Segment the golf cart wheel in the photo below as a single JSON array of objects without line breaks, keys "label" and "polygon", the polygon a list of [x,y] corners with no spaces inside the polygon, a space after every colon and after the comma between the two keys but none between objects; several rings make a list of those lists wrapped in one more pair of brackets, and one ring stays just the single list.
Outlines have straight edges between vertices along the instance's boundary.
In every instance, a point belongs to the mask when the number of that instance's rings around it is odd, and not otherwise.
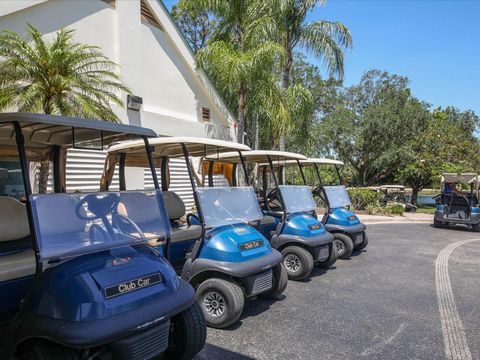
[{"label": "golf cart wheel", "polygon": [[172,318],[171,323],[169,341],[169,346],[165,354],[166,359],[174,359],[185,360],[194,358],[196,354],[202,350],[205,344],[207,331],[205,318],[201,308],[195,301],[189,308]]},{"label": "golf cart wheel", "polygon": [[19,360],[80,360],[81,358],[79,353],[74,349],[62,346],[54,343],[44,342],[40,342],[29,346],[28,349],[19,356]]},{"label": "golf cart wheel", "polygon": [[443,222],[436,219],[434,219],[434,223],[433,224],[434,228],[443,228]]},{"label": "golf cart wheel", "polygon": [[287,271],[282,263],[280,263],[272,269],[273,271],[273,285],[271,289],[258,295],[261,298],[271,300],[277,300],[282,294],[285,290],[287,285],[288,280],[288,276]]},{"label": "golf cart wheel", "polygon": [[366,232],[363,232],[363,242],[355,247],[356,252],[357,251],[360,251],[366,248],[368,244],[368,237]]},{"label": "golf cart wheel", "polygon": [[334,238],[333,242],[336,247],[337,251],[337,255],[339,259],[345,259],[350,257],[353,251],[354,245],[352,240],[348,235],[341,233],[335,233],[333,234]]},{"label": "golf cart wheel", "polygon": [[471,226],[473,231],[476,232],[480,232],[480,223],[476,223],[478,224],[472,224]]},{"label": "golf cart wheel", "polygon": [[230,326],[238,320],[243,310],[245,300],[242,288],[234,282],[217,278],[212,278],[201,283],[196,292],[196,301],[200,306],[207,322],[208,326],[216,328],[224,328]]},{"label": "golf cart wheel", "polygon": [[325,261],[321,262],[318,263],[318,266],[322,268],[329,268],[336,262],[338,258],[337,251],[336,247],[332,241],[332,244],[329,246],[330,250],[329,258]]},{"label": "golf cart wheel", "polygon": [[314,262],[312,254],[307,250],[298,246],[289,246],[282,250],[281,252],[283,256],[283,265],[285,266],[287,273],[289,279],[294,280],[300,280],[304,279],[311,274],[314,267]]}]

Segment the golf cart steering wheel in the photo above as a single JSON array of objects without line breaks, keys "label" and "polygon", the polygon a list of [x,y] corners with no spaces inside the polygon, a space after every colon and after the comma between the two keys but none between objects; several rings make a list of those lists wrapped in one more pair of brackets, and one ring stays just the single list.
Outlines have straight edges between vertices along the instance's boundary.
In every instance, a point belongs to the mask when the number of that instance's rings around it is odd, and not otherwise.
[{"label": "golf cart steering wheel", "polygon": [[278,208],[282,208],[282,206],[279,197],[279,190],[278,188],[274,188],[268,192],[264,200],[265,201],[265,205],[268,211],[272,211],[270,204],[272,204],[278,207]]},{"label": "golf cart steering wheel", "polygon": [[[116,210],[120,200],[120,197],[116,194],[111,193],[106,195],[94,194],[90,194],[86,196],[77,204],[75,212],[78,218],[86,221],[90,221],[103,218],[108,215],[114,213]],[[94,215],[86,215],[83,207],[85,203],[87,210],[91,212]]]},{"label": "golf cart steering wheel", "polygon": [[313,195],[318,197],[323,198],[323,194],[322,187],[318,186],[312,191],[312,193]]}]

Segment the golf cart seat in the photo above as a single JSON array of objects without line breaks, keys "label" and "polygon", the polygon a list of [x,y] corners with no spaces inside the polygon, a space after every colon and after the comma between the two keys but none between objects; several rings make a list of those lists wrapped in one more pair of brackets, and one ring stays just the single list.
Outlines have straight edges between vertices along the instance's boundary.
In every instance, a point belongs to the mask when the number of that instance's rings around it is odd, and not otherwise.
[{"label": "golf cart seat", "polygon": [[163,193],[165,204],[166,209],[170,220],[172,229],[171,242],[173,243],[197,239],[201,237],[202,231],[202,227],[198,225],[183,225],[178,222],[185,214],[186,210],[185,205],[182,199],[175,193],[171,191],[164,191]]},{"label": "golf cart seat", "polygon": [[257,225],[257,224],[261,226],[272,225],[276,223],[276,221],[275,217],[267,215],[264,215],[262,219],[258,222],[256,224],[254,223],[248,223],[253,226]]},{"label": "golf cart seat", "polygon": [[26,209],[25,205],[16,199],[8,197],[0,197],[0,282],[11,280],[35,274],[35,257],[31,242],[30,233]]}]

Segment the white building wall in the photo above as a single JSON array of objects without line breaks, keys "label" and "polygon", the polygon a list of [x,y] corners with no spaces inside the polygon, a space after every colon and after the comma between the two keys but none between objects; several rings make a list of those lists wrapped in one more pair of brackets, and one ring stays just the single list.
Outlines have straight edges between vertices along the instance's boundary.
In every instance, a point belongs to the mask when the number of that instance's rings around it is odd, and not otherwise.
[{"label": "white building wall", "polygon": [[[147,0],[162,26],[163,30],[142,22],[140,14],[140,0],[116,0],[114,8],[103,0],[27,0],[1,0],[0,5],[0,28],[12,30],[21,34],[25,33],[27,23],[35,27],[49,38],[62,28],[75,29],[75,39],[80,42],[99,46],[104,54],[119,64],[118,71],[122,78],[133,94],[143,98],[143,106],[140,112],[114,106],[114,110],[124,123],[152,128],[161,135],[171,135],[202,136],[235,141],[234,120],[205,75],[195,69],[193,56],[170,18],[166,9],[158,0]],[[86,153],[78,152],[68,163],[75,175],[69,179],[72,186],[93,189],[98,185],[90,181],[94,172],[100,171],[99,154],[93,154],[90,158]],[[211,121],[207,123],[202,121],[201,114],[202,106],[210,109]],[[180,167],[175,170],[180,180],[185,178],[186,171]],[[90,162],[92,171],[90,174],[80,169],[86,167]],[[179,191],[185,193],[189,185],[184,182]],[[126,94],[121,94],[122,97],[126,103]]]}]

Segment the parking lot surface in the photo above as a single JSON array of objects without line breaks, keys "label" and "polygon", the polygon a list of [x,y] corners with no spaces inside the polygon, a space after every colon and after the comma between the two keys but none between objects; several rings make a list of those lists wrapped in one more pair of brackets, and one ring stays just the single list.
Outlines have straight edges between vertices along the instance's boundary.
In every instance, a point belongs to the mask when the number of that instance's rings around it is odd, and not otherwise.
[{"label": "parking lot surface", "polygon": [[[347,260],[340,260],[328,271],[316,270],[309,280],[302,282],[289,281],[285,298],[275,302],[256,299],[248,302],[240,323],[231,328],[222,330],[209,329],[206,347],[196,359],[448,359],[480,359],[480,353],[480,240],[456,244],[461,240],[480,239],[480,234],[465,230],[435,229],[427,223],[387,224],[368,225],[369,245],[365,251]],[[454,244],[439,256],[443,249]]]}]

